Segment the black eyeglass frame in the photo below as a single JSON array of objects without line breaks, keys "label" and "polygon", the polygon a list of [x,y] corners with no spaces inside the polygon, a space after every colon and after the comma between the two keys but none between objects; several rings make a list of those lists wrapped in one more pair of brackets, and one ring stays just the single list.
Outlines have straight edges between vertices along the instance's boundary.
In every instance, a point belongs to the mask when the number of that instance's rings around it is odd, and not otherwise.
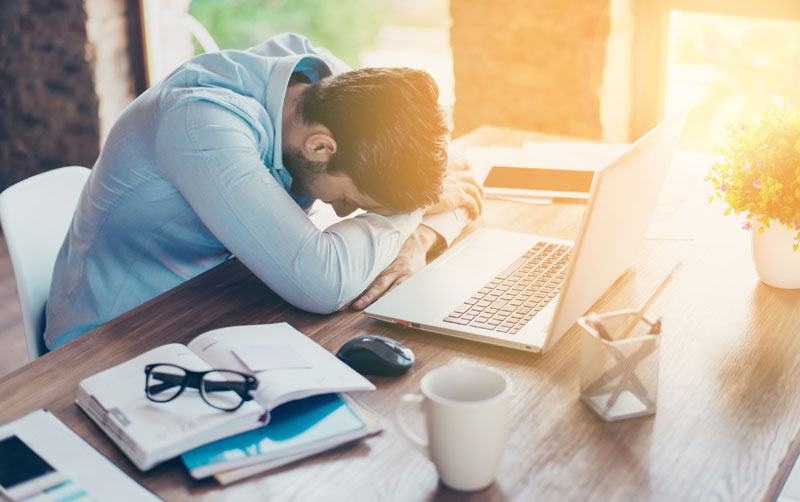
[{"label": "black eyeglass frame", "polygon": [[[228,412],[233,412],[240,408],[245,402],[254,399],[249,392],[258,388],[258,380],[251,375],[234,370],[222,369],[216,369],[200,372],[189,370],[181,366],[169,363],[147,364],[144,369],[145,375],[145,395],[151,402],[162,403],[169,402],[177,398],[187,387],[199,390],[200,395],[204,402],[213,408]],[[211,403],[205,393],[214,390],[233,391],[242,399],[235,408],[224,408]],[[154,378],[159,378],[163,383],[152,386],[148,385],[153,369],[161,366],[167,366],[176,368],[184,372],[183,376],[168,374],[163,374]],[[230,373],[244,377],[244,382],[218,381],[203,381],[204,375],[215,372]],[[167,399],[161,400],[153,398],[150,390],[154,387],[166,386],[165,389],[180,385],[180,389],[173,395]],[[164,377],[174,377],[170,383]],[[181,378],[180,384],[174,378]]]}]

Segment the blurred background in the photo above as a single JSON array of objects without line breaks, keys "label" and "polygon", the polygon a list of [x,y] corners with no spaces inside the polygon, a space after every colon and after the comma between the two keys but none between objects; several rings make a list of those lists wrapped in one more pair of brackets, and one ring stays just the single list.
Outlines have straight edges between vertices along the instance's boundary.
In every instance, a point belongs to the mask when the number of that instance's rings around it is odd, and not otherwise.
[{"label": "blurred background", "polygon": [[680,147],[708,153],[723,139],[727,124],[750,120],[772,94],[800,98],[800,3],[796,0],[761,0],[755,3],[717,0],[314,0],[3,0],[0,21],[0,189],[38,172],[69,164],[92,165],[116,116],[140,93],[194,54],[223,49],[246,49],[279,32],[294,31],[308,36],[315,45],[326,47],[355,68],[367,66],[409,66],[427,70],[437,80],[455,137],[487,124],[621,143],[635,140],[665,116],[687,105],[693,109]]}]

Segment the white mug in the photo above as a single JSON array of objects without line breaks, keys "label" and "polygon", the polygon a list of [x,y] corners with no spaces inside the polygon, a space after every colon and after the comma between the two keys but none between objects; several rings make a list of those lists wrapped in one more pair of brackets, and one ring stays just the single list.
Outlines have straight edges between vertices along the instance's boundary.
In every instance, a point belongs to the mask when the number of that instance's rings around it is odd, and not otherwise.
[{"label": "white mug", "polygon": [[507,441],[509,428],[510,400],[513,393],[511,379],[491,368],[476,365],[458,364],[438,368],[427,373],[422,379],[420,385],[422,394],[406,394],[401,398],[403,403],[419,403],[425,416],[428,439],[424,440],[413,431],[402,418],[399,408],[395,410],[394,420],[402,435],[433,462],[443,483],[453,489],[467,491],[480,490],[489,486],[493,481]]}]

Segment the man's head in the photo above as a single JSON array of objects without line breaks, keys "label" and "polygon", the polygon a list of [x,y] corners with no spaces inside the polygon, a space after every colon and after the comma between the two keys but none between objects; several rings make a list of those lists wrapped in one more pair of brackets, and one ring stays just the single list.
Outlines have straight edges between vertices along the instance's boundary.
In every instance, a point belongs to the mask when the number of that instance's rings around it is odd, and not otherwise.
[{"label": "man's head", "polygon": [[369,68],[336,75],[302,87],[295,113],[305,126],[301,149],[293,145],[284,146],[284,163],[297,180],[299,189],[324,200],[329,197],[318,191],[330,185],[346,190],[348,181],[357,189],[357,195],[349,197],[352,205],[368,209],[384,208],[396,212],[407,212],[435,202],[440,194],[447,164],[446,147],[447,128],[438,102],[438,89],[431,76],[422,71],[405,68]]}]

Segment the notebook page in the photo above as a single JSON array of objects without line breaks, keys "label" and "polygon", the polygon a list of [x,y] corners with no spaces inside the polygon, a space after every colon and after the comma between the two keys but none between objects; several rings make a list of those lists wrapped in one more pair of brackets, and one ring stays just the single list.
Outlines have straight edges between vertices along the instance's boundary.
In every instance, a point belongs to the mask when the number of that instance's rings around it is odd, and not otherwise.
[{"label": "notebook page", "polygon": [[[376,389],[371,383],[318,344],[286,323],[229,327],[207,332],[193,339],[187,346],[216,368],[226,368],[255,374],[259,381],[258,389],[254,393],[255,400],[268,410],[288,401],[322,393],[345,392]],[[251,371],[237,354],[252,352],[259,348],[266,348],[294,354],[294,363],[288,367],[272,366],[260,371]]]}]

